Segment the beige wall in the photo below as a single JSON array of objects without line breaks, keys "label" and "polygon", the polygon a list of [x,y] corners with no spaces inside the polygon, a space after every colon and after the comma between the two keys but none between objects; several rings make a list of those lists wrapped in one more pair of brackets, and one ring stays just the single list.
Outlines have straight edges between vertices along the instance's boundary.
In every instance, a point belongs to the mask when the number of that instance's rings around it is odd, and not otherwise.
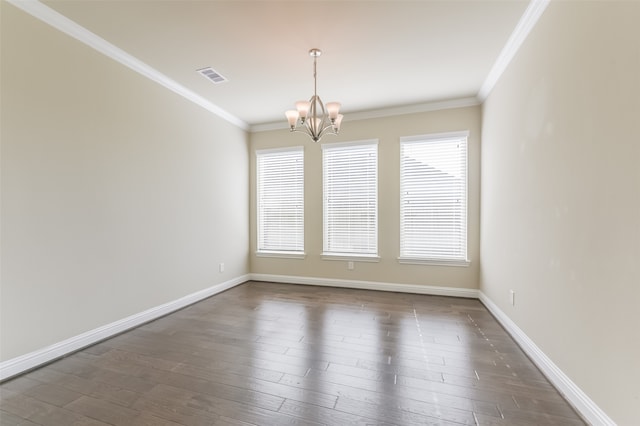
[{"label": "beige wall", "polygon": [[[1,360],[10,359],[228,280],[248,273],[248,157],[247,134],[199,107],[7,4],[2,2],[1,206]],[[218,273],[218,262],[226,262],[226,272]]]},{"label": "beige wall", "polygon": [[[620,425],[638,424],[637,410],[640,403],[640,243],[640,140],[637,130],[640,111],[640,2],[552,2],[483,106],[482,165],[481,289],[606,413]],[[508,304],[509,289],[516,290],[516,306]]]},{"label": "beige wall", "polygon": [[[282,130],[260,132],[251,134],[251,273],[345,280],[352,280],[467,288],[477,288],[478,275],[479,219],[479,159],[480,107],[461,108],[375,119],[344,122],[339,136],[325,136],[320,143],[314,143],[305,135]],[[469,172],[468,249],[472,265],[465,267],[411,265],[399,264],[397,260],[399,253],[399,137],[406,136],[456,131],[469,130]],[[379,263],[355,262],[355,270],[348,270],[346,261],[322,260],[322,183],[321,144],[326,143],[363,140],[378,139],[379,159],[379,254],[381,258]],[[307,255],[304,260],[256,257],[255,149],[304,145],[305,159],[305,250]]]},{"label": "beige wall", "polygon": [[[479,287],[584,391],[620,425],[634,424],[640,399],[640,340],[638,336],[640,289],[640,141],[634,129],[640,113],[640,31],[640,2],[552,2],[482,108],[482,184],[480,188],[480,107],[471,107],[344,123],[340,137],[327,137],[321,143],[379,139],[379,263],[357,263],[354,271],[347,270],[346,262],[321,260],[322,240],[321,146],[287,130],[254,133],[248,150],[246,133],[5,3],[1,6],[1,194],[0,361],[10,359],[246,273],[472,288]],[[399,137],[460,130],[469,130],[469,268],[398,264],[399,234]],[[307,257],[303,260],[255,257],[255,149],[304,145],[305,149],[305,236]],[[516,306],[508,304],[509,289],[516,290]],[[218,262],[225,262],[225,273],[218,273]],[[480,230],[482,234],[482,264],[480,269]]]}]

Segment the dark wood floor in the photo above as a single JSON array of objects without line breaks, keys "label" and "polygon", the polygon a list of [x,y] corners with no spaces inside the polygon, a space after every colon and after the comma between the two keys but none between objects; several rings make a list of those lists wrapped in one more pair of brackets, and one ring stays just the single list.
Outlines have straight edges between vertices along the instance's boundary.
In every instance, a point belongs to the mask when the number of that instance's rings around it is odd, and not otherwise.
[{"label": "dark wood floor", "polygon": [[356,290],[249,282],[0,385],[0,421],[1,425],[316,425],[388,424],[409,425],[584,425],[577,415],[477,300]]}]

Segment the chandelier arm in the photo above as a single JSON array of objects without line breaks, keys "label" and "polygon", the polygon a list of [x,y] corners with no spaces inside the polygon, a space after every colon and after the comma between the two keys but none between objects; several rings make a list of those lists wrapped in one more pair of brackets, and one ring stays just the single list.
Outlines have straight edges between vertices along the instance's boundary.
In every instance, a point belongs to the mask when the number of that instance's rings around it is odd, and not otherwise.
[{"label": "chandelier arm", "polygon": [[322,129],[320,133],[320,137],[324,136],[326,134],[330,134],[337,135],[338,133],[334,128],[332,124],[329,124]]},{"label": "chandelier arm", "polygon": [[308,102],[299,102],[295,104],[301,120],[298,123],[296,111],[287,111],[286,115],[290,126],[290,132],[306,133],[315,143],[327,133],[335,135],[339,134],[339,128],[336,127],[336,119],[340,104],[332,101],[329,112],[320,98],[317,94],[317,58],[322,52],[318,49],[310,49],[309,54],[314,57],[313,64],[314,94]]},{"label": "chandelier arm", "polygon": [[319,134],[321,135],[316,136],[310,133],[306,127],[302,130],[297,128],[291,129],[290,130],[291,133],[302,133],[310,137],[314,142],[318,142],[324,134]]},{"label": "chandelier arm", "polygon": [[332,125],[327,125],[320,131],[318,135],[313,135],[305,125],[302,129],[296,127],[289,130],[292,133],[303,133],[310,137],[314,142],[318,142],[323,136],[327,134],[332,135],[337,135],[339,132],[334,129]]}]

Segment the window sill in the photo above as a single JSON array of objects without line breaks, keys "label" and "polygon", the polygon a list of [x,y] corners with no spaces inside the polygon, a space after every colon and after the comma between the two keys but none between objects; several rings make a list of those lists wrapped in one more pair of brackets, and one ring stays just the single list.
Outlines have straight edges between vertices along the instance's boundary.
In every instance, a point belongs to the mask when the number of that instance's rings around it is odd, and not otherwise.
[{"label": "window sill", "polygon": [[305,259],[306,255],[304,252],[300,252],[278,251],[257,251],[256,254],[257,257],[275,258],[296,259]]},{"label": "window sill", "polygon": [[322,253],[321,256],[322,260],[343,261],[373,262],[375,263],[380,261],[380,256],[376,255],[356,254],[342,253]]},{"label": "window sill", "polygon": [[403,257],[399,257],[397,261],[401,264],[415,264],[433,266],[444,266],[465,267],[469,267],[472,261],[466,260],[457,260],[437,259],[417,258]]}]

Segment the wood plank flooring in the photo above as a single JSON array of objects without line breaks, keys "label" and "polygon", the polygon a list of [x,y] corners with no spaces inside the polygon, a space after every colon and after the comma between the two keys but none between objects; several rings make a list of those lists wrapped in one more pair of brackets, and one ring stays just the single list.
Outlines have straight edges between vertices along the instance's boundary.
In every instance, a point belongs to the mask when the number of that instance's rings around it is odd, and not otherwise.
[{"label": "wood plank flooring", "polygon": [[5,425],[348,425],[581,425],[585,424],[543,376],[478,300],[309,286],[248,282],[170,315],[103,342],[0,385],[0,424]]}]

